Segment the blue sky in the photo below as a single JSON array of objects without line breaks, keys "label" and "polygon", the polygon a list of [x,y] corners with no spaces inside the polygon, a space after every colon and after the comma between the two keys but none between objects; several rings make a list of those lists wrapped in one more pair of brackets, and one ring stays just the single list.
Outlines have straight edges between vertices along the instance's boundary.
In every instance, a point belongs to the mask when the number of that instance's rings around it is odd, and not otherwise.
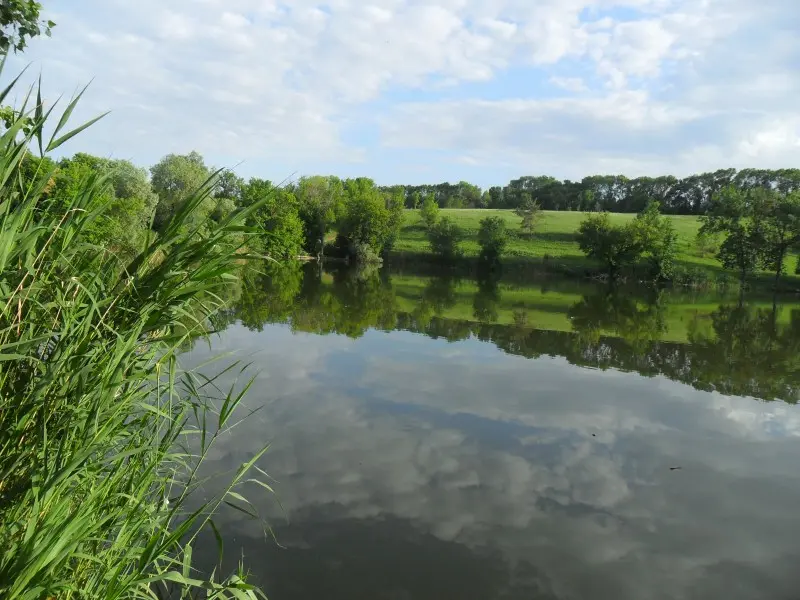
[{"label": "blue sky", "polygon": [[276,180],[312,173],[370,176],[385,184],[468,180],[487,187],[527,173],[577,179],[594,173],[683,174],[725,167],[788,167],[800,165],[800,41],[800,3],[794,0],[331,0],[324,2],[309,0],[139,0],[49,0],[43,15],[58,22],[51,39],[36,40],[11,68],[33,63],[32,75],[42,72],[48,99],[70,94],[81,84],[94,80],[77,116],[86,117],[110,109],[111,115],[64,149],[129,159],[146,167],[168,152],[200,151],[211,164]]}]

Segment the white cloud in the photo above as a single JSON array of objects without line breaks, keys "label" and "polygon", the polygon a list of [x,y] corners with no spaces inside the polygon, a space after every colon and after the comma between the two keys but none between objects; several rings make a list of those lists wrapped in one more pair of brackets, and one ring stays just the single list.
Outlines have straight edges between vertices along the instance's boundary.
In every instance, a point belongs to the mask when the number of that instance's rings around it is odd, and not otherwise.
[{"label": "white cloud", "polygon": [[[484,161],[486,176],[513,168],[526,170],[533,161],[557,175],[576,177],[607,169],[641,172],[684,171],[733,165],[774,166],[800,161],[795,134],[780,131],[795,115],[794,99],[800,83],[795,67],[800,56],[792,27],[800,22],[800,9],[794,0],[544,0],[413,0],[333,1],[191,0],[126,2],[54,0],[45,7],[58,24],[52,40],[35,41],[24,58],[41,64],[49,91],[65,92],[96,77],[82,115],[111,107],[113,116],[69,147],[151,161],[168,152],[195,149],[231,164],[246,159],[245,170],[267,169],[267,176],[287,175],[286,169],[308,172],[359,160],[348,169],[399,180],[436,176],[436,168],[450,172],[464,155]],[[417,163],[396,161],[395,151],[436,150],[432,172],[422,175]],[[561,95],[539,94],[554,87],[565,90]],[[461,178],[473,174],[464,164]]]}]

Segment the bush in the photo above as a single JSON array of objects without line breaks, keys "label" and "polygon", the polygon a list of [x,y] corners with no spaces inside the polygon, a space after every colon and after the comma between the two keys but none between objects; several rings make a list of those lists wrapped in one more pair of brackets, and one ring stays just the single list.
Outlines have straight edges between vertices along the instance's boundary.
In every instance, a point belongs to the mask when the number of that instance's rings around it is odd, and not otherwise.
[{"label": "bush", "polygon": [[478,235],[478,242],[481,248],[480,255],[481,260],[491,263],[498,262],[504,251],[508,241],[508,233],[505,221],[500,217],[486,217],[480,221],[480,225]]},{"label": "bush", "polygon": [[420,209],[420,215],[423,221],[428,228],[432,227],[437,221],[439,214],[439,207],[433,195],[429,193],[425,198]]},{"label": "bush", "polygon": [[450,217],[444,217],[426,231],[432,253],[438,257],[445,260],[452,260],[460,255],[461,251],[458,245],[463,238],[463,232]]},{"label": "bush", "polygon": [[619,226],[612,226],[608,213],[591,214],[580,224],[578,232],[578,241],[580,249],[589,257],[597,260],[603,263],[609,277],[614,280],[619,273],[620,269],[633,264],[641,253],[641,247],[638,235],[633,225]]}]

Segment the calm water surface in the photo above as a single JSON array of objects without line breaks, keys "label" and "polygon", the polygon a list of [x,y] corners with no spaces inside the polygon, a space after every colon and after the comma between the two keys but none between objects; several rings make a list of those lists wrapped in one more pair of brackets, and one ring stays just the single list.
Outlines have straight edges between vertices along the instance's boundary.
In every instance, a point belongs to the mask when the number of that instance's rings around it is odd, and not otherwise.
[{"label": "calm water surface", "polygon": [[724,298],[684,293],[651,297],[555,282],[525,284],[388,274],[321,274],[312,269],[249,278],[221,336],[209,348],[195,347],[188,362],[231,350],[261,371],[245,405],[258,410],[217,447],[207,467],[214,471],[232,470],[268,441],[272,445],[260,464],[275,480],[275,497],[251,487],[246,494],[270,524],[278,543],[266,537],[257,523],[237,511],[223,511],[217,522],[224,536],[227,568],[241,558],[272,599],[484,599],[797,598],[800,581],[800,412],[794,404],[800,388],[800,307],[763,298]]}]

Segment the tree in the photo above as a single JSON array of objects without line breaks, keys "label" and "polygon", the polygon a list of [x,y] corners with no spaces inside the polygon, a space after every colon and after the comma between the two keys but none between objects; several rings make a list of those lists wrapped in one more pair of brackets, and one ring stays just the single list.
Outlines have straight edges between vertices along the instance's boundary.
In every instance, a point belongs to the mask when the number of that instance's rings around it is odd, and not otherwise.
[{"label": "tree", "polygon": [[605,265],[607,274],[612,280],[616,278],[621,268],[634,262],[641,253],[641,246],[634,227],[630,224],[623,226],[615,226],[611,224],[610,218],[607,212],[590,215],[580,224],[578,234],[578,241],[580,249],[589,257],[600,261]]},{"label": "tree", "polygon": [[463,233],[461,229],[453,220],[448,217],[444,217],[427,230],[427,235],[432,253],[443,260],[449,261],[459,256],[461,252],[458,246],[459,242],[463,239]]},{"label": "tree", "polygon": [[478,242],[481,248],[480,255],[481,260],[488,263],[496,263],[500,258],[506,247],[508,240],[508,233],[505,221],[500,217],[486,217],[480,221],[478,236]]},{"label": "tree", "polygon": [[720,233],[726,236],[720,247],[717,255],[724,268],[738,271],[741,284],[763,259],[764,238],[762,227],[761,209],[756,212],[748,194],[732,186],[728,186],[713,194],[707,215],[703,219],[703,224],[700,231],[704,234],[713,234]]},{"label": "tree", "polygon": [[531,236],[538,220],[541,214],[541,207],[536,201],[528,197],[515,211],[516,215],[522,218],[521,229]]},{"label": "tree", "polygon": [[636,218],[633,225],[643,256],[647,262],[649,274],[655,282],[672,278],[677,251],[677,235],[671,221],[668,217],[662,217],[659,210],[661,204],[656,201],[650,201],[644,210]]},{"label": "tree", "polygon": [[299,215],[304,224],[305,238],[304,246],[306,251],[320,257],[323,255],[325,237],[341,215],[344,207],[344,185],[338,177],[314,176],[301,178],[294,187],[294,193],[299,203]]},{"label": "tree", "polygon": [[60,213],[68,209],[75,196],[90,178],[97,178],[100,184],[91,209],[104,207],[99,217],[91,222],[86,231],[87,238],[94,243],[129,256],[139,249],[150,223],[158,198],[152,190],[145,171],[124,160],[111,160],[79,152],[74,157],[60,160],[49,194],[51,201],[49,208],[50,212]]},{"label": "tree", "polygon": [[295,196],[286,189],[276,187],[269,181],[252,177],[241,189],[241,201],[243,206],[250,206],[258,202],[264,201],[263,205],[254,213],[249,224],[257,227],[261,233],[257,241],[258,249],[266,255],[276,259],[294,259],[301,251],[304,240],[303,223],[299,216],[299,207]]},{"label": "tree", "polygon": [[245,184],[244,180],[231,170],[225,169],[218,176],[216,187],[213,195],[218,198],[228,198],[233,200],[238,205],[241,199],[242,188]]},{"label": "tree", "polygon": [[757,188],[749,192],[749,199],[753,212],[753,219],[756,224],[760,234],[762,244],[761,261],[764,267],[775,273],[774,283],[776,287],[783,272],[786,257],[790,249],[800,244],[800,192],[795,191],[787,193],[764,188]]},{"label": "tree", "polygon": [[358,178],[345,181],[345,206],[338,228],[337,244],[346,254],[360,262],[376,260],[396,235],[401,223],[396,214],[387,207],[387,199],[370,178]]},{"label": "tree", "polygon": [[[156,231],[160,231],[163,227],[182,206],[184,202],[194,194],[209,178],[211,173],[200,154],[193,151],[186,155],[169,154],[150,169],[152,186],[159,198],[153,226]],[[203,219],[208,218],[214,207],[213,201],[209,198],[202,210],[196,212],[190,227],[194,227]]]},{"label": "tree", "polygon": [[423,221],[428,228],[432,227],[437,221],[439,214],[439,207],[433,194],[429,192],[424,199],[420,211],[420,215]]},{"label": "tree", "polygon": [[49,20],[45,21],[40,19],[41,4],[33,0],[3,0],[0,4],[0,54],[6,55],[11,50],[18,52],[23,50],[31,38],[44,34],[49,37],[55,23]]}]

